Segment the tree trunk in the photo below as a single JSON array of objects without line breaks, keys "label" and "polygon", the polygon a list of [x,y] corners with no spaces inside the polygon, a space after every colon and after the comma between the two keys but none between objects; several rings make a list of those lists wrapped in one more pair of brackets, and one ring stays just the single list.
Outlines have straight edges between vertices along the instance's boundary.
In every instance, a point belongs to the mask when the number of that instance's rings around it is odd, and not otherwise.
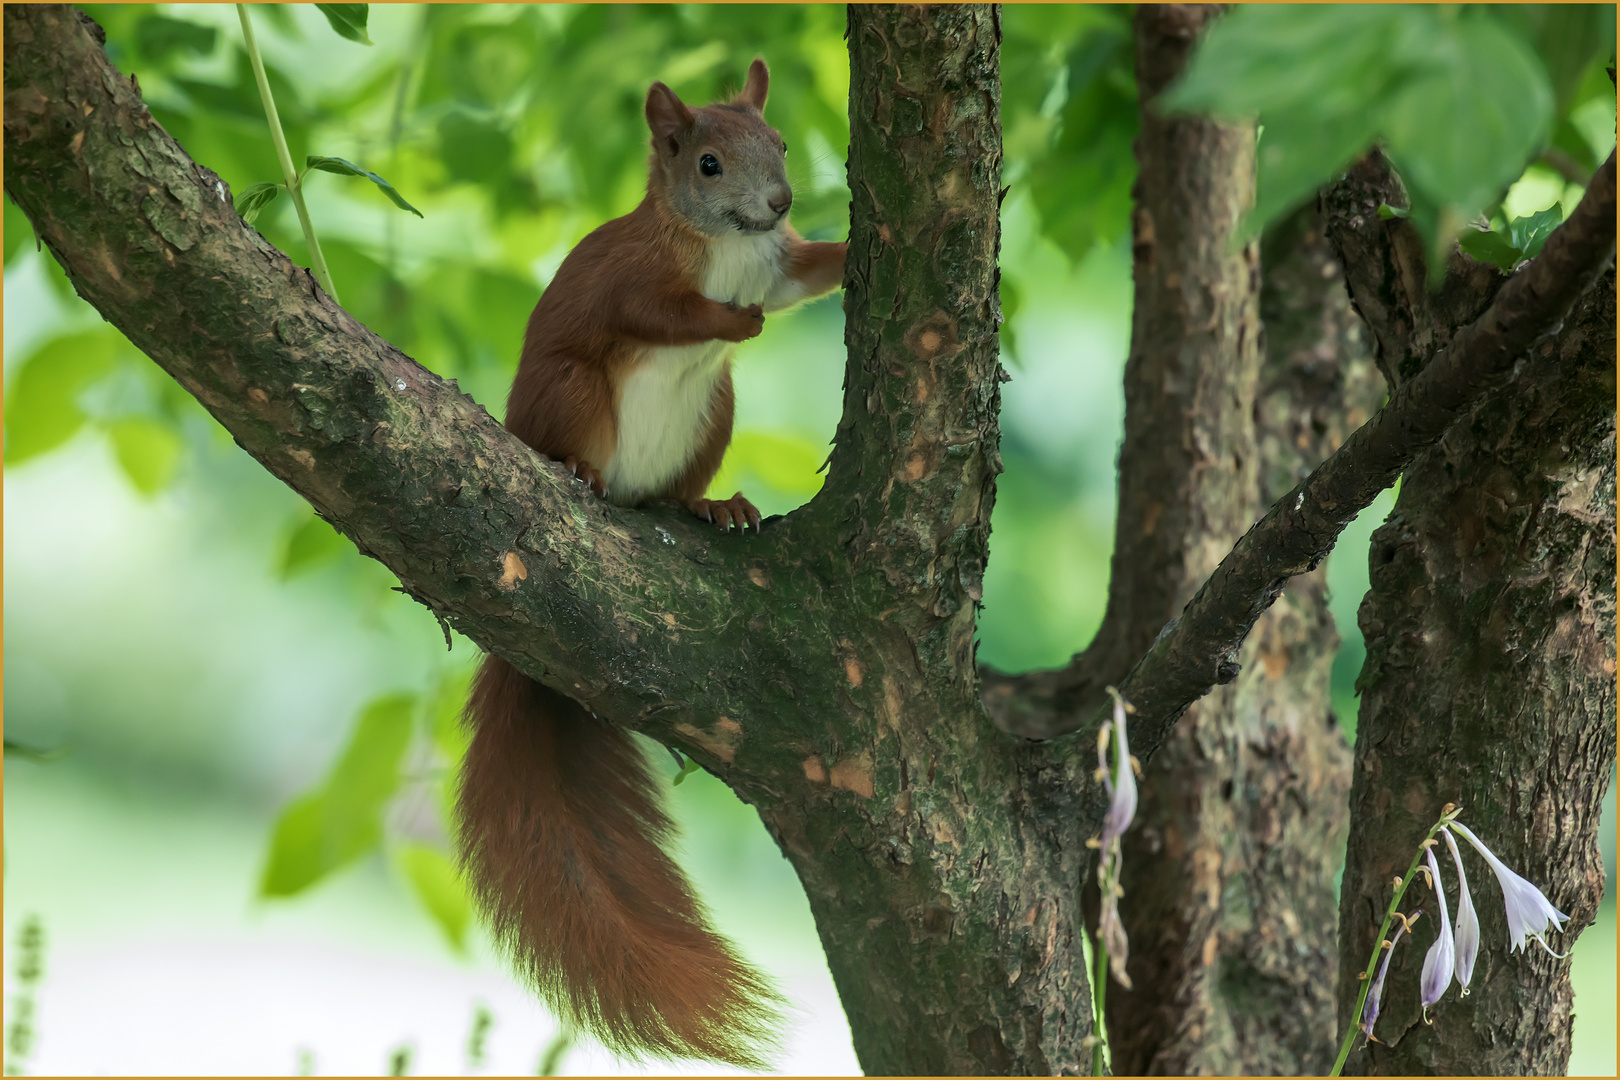
[{"label": "tree trunk", "polygon": [[[1170,934],[1137,923],[1139,955],[1166,972],[1150,1039],[1122,1018],[1121,1067],[1307,1067],[1322,1008],[1325,877],[1341,767],[1321,695],[1330,640],[1316,579],[1307,577],[1238,649],[1292,576],[1313,572],[1346,522],[1554,326],[1613,247],[1614,158],[1600,171],[1573,217],[1468,327],[1445,326],[1446,352],[1404,379],[1393,400],[1221,555],[1262,504],[1341,438],[1354,409],[1354,365],[1325,371],[1304,358],[1351,336],[1309,231],[1273,263],[1277,339],[1260,376],[1255,253],[1223,247],[1246,198],[1253,133],[1177,121],[1145,134],[1139,309],[1173,321],[1141,324],[1132,359],[1132,403],[1113,626],[1132,646],[1106,638],[1064,670],[978,680],[973,642],[999,458],[996,264],[1000,171],[998,15],[990,6],[851,8],[851,223],[845,408],[825,488],[810,504],[748,538],[722,536],[667,508],[619,509],[590,498],[458,392],[361,326],[233,213],[226,187],[169,138],[94,41],[95,25],[63,6],[5,7],[5,185],[83,296],[211,410],[238,440],[444,620],[533,677],[691,755],[754,804],[803,879],[865,1069],[876,1073],[1019,1074],[1089,1072],[1090,1001],[1078,901],[1105,806],[1092,779],[1097,689],[1116,680],[1138,706],[1131,739],[1148,762],[1190,702],[1248,672],[1190,718],[1160,762],[1189,762],[1149,799],[1127,899],[1146,906],[1168,868],[1191,867],[1199,893],[1170,880]],[[1607,412],[1608,472],[1587,430],[1612,399],[1592,358],[1613,353],[1612,277],[1608,308],[1572,319],[1534,383],[1492,400],[1407,480],[1440,492],[1411,511],[1442,552],[1421,597],[1396,589],[1391,603],[1444,602],[1453,644],[1445,686],[1478,697],[1489,744],[1462,730],[1392,754],[1413,731],[1395,727],[1368,760],[1368,786],[1439,760],[1448,796],[1474,807],[1480,830],[1583,920],[1591,911],[1553,866],[1591,871],[1590,829],[1613,750],[1607,633],[1612,612],[1613,417]],[[1144,84],[1161,85],[1208,11],[1144,10]],[[1360,882],[1378,880],[1389,837],[1364,818],[1344,925],[1361,926]],[[1521,799],[1544,850],[1535,855],[1486,798]],[[1370,811],[1428,804],[1405,789],[1361,792]],[[1469,529],[1507,517],[1514,537],[1444,529],[1449,497]],[[1422,638],[1372,627],[1408,665]],[[1218,169],[1174,158],[1183,136],[1220,162]],[[1514,983],[1468,1001],[1496,1010]],[[1308,1031],[1284,1031],[1290,993]],[[1399,541],[1389,575],[1418,565]],[[1313,404],[1308,423],[1284,402],[1297,392]],[[1487,787],[1490,762],[1519,779]],[[1554,774],[1591,787],[1552,790]]]},{"label": "tree trunk", "polygon": [[[1174,616],[1262,508],[1285,494],[1374,410],[1378,379],[1313,208],[1274,230],[1261,289],[1258,245],[1228,253],[1228,242],[1253,196],[1254,128],[1158,117],[1151,99],[1179,74],[1197,34],[1220,9],[1143,6],[1137,10],[1138,82],[1142,105],[1135,239],[1136,304],[1132,353],[1126,373],[1126,429],[1110,608],[1112,639],[1142,652],[1163,623]],[[1349,753],[1331,712],[1328,679],[1338,638],[1326,609],[1324,570],[1297,577],[1259,622],[1240,656],[1242,675],[1194,705],[1146,767],[1137,833],[1127,836],[1123,910],[1130,933],[1132,989],[1111,989],[1108,1002],[1116,1072],[1139,1074],[1290,1074],[1324,1071],[1331,1060],[1335,947],[1334,871],[1343,839]],[[1269,339],[1261,369],[1256,299]]]},{"label": "tree trunk", "polygon": [[[1463,822],[1572,919],[1554,946],[1563,952],[1595,915],[1605,883],[1595,834],[1615,758],[1615,280],[1612,262],[1553,336],[1533,349],[1515,386],[1486,400],[1405,473],[1395,510],[1372,538],[1371,587],[1359,614],[1369,651],[1362,673],[1351,831],[1340,906],[1340,1027],[1346,1028],[1392,885],[1447,801],[1461,805]],[[1522,954],[1509,953],[1501,892],[1485,865],[1464,847],[1465,865],[1481,928],[1481,950],[1468,997],[1458,998],[1455,984],[1423,1024],[1418,977],[1439,915],[1432,891],[1415,883],[1403,907],[1426,913],[1392,957],[1376,1044],[1351,1055],[1346,1074],[1562,1074],[1570,1055],[1570,967],[1532,945]],[[1341,247],[1362,253],[1351,287],[1378,332],[1385,370],[1408,379],[1451,337],[1455,323],[1487,305],[1503,280],[1494,270],[1457,257],[1440,294],[1422,292],[1421,248],[1401,226],[1378,222],[1369,212],[1379,201],[1400,202],[1399,185],[1376,159],[1363,164],[1332,197]],[[1458,909],[1450,859],[1439,859],[1453,919]]]},{"label": "tree trunk", "polygon": [[856,604],[884,612],[881,633],[863,644],[840,643],[846,698],[802,763],[812,794],[762,807],[762,816],[804,881],[863,1068],[871,1074],[1069,1073],[1090,1065],[1080,1043],[1091,1032],[1076,894],[1085,852],[1077,821],[1047,812],[1027,751],[992,728],[978,701],[973,641],[996,473],[999,393],[996,274],[1000,188],[999,15],[996,8],[855,6],[850,9],[852,219],[846,312],[849,349],[844,415],[821,502],[838,509],[826,572]]}]

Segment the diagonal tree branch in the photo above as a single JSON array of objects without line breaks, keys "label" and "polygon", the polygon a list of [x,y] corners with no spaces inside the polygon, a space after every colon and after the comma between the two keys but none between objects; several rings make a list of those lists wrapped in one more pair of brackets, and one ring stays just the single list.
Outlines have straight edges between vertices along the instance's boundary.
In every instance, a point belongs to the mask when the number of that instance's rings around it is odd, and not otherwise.
[{"label": "diagonal tree branch", "polygon": [[[1394,393],[1389,403],[1249,530],[1177,618],[1168,624],[1119,687],[1138,708],[1132,745],[1145,755],[1157,747],[1186,707],[1214,687],[1237,677],[1236,653],[1247,633],[1292,576],[1312,570],[1329,552],[1343,528],[1423,450],[1435,444],[1472,406],[1511,379],[1518,361],[1535,342],[1556,330],[1567,312],[1611,257],[1615,240],[1615,162],[1612,152],[1571,217],[1549,238],[1540,256],[1521,269],[1504,285],[1485,314],[1457,332],[1445,349]],[[1044,700],[998,688],[1002,697],[1022,697],[1015,709],[1000,708],[994,695],[986,700],[1005,729],[1033,738],[1049,738],[1102,725],[1104,712],[1072,697],[1076,676],[1067,668],[1063,674],[1044,673],[1030,684],[1053,695]]]},{"label": "diagonal tree branch", "polygon": [[242,446],[368,554],[396,573],[407,591],[475,642],[506,657],[526,673],[583,700],[601,715],[689,747],[706,763],[755,771],[747,758],[770,742],[756,739],[740,750],[694,736],[720,716],[744,714],[780,701],[783,725],[810,708],[834,706],[795,674],[836,665],[827,642],[844,636],[825,579],[797,555],[792,522],[747,539],[717,533],[680,512],[631,513],[599,501],[508,433],[479,405],[361,325],[317,288],[312,278],[240,220],[222,180],[190,159],[153,118],[134,87],[106,60],[93,23],[66,6],[7,5],[5,9],[5,186],[84,297],[208,408]]}]

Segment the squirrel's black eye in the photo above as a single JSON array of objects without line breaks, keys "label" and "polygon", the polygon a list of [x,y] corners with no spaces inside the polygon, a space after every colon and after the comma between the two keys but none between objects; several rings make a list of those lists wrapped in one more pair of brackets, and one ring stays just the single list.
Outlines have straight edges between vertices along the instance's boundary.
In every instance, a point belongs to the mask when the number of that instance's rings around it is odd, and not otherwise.
[{"label": "squirrel's black eye", "polygon": [[699,167],[703,175],[711,177],[720,175],[722,171],[721,165],[715,156],[711,154],[705,154],[700,158]]},{"label": "squirrel's black eye", "polygon": [[785,156],[788,150],[788,147],[784,140],[781,148],[784,155]]}]

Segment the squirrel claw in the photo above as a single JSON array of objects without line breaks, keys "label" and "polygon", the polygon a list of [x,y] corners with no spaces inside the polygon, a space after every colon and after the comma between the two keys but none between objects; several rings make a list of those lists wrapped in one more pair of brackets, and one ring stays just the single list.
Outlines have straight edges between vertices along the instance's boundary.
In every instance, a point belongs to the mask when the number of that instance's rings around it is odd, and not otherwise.
[{"label": "squirrel claw", "polygon": [[600,473],[587,462],[570,455],[562,462],[563,466],[569,473],[585,482],[588,488],[598,496],[605,498],[607,494],[607,487]]},{"label": "squirrel claw", "polygon": [[729,531],[734,524],[739,531],[751,526],[757,533],[761,525],[762,518],[759,511],[738,491],[732,498],[725,500],[713,500],[702,498],[689,501],[686,506],[696,516],[712,522],[722,529]]}]

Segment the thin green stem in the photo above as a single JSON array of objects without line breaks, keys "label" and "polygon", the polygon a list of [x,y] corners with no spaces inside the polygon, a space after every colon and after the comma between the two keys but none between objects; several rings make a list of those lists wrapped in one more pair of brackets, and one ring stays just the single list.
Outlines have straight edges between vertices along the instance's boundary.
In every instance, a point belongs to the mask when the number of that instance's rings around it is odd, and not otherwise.
[{"label": "thin green stem", "polygon": [[284,176],[287,189],[296,210],[310,254],[313,270],[319,283],[334,303],[340,303],[338,296],[303,199],[300,176],[292,162],[252,27],[246,4],[235,4],[241,22],[245,44],[265,111],[272,140]]},{"label": "thin green stem", "polygon": [[1108,952],[1099,932],[1094,945],[1095,973],[1093,980],[1094,1037],[1092,1071],[1094,1077],[1104,1076],[1104,1057],[1107,1039],[1105,1012],[1105,1002],[1108,973]]},{"label": "thin green stem", "polygon": [[1362,979],[1356,1005],[1348,1028],[1341,1043],[1337,1058],[1328,1077],[1338,1077],[1351,1051],[1365,1004],[1382,950],[1399,905],[1418,870],[1427,849],[1427,841],[1433,839],[1443,826],[1456,816],[1455,809],[1448,804],[1439,821],[1431,828],[1414,856],[1406,874],[1400,878],[1387,908]]}]

